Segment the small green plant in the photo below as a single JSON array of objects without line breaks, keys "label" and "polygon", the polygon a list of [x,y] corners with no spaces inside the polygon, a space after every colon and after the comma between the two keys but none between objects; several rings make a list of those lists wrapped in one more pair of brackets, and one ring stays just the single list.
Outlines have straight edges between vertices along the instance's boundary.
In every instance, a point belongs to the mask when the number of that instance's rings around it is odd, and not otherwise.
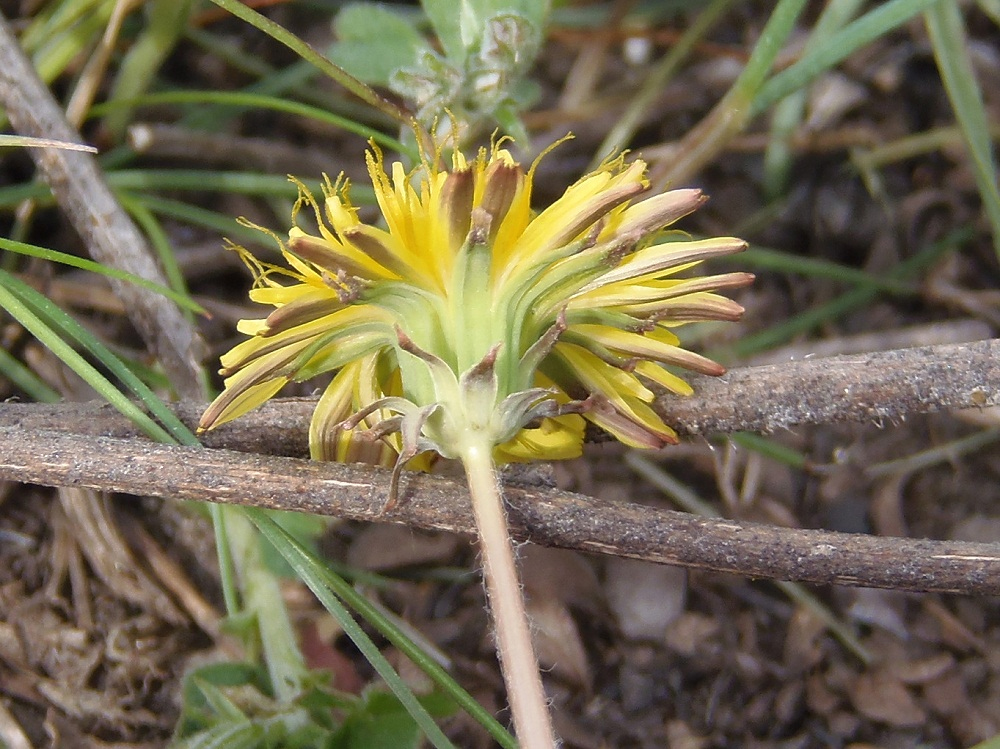
[{"label": "small green plant", "polygon": [[[339,38],[331,50],[331,59],[364,83],[387,88],[414,105],[416,120],[426,129],[438,128],[437,138],[463,143],[498,125],[522,144],[528,140],[518,114],[537,100],[537,86],[526,77],[541,47],[550,4],[544,0],[424,0],[421,6],[441,49],[432,46],[419,27],[420,17],[371,3],[350,3],[339,12],[334,25]],[[448,137],[448,129],[458,127],[457,137]]]},{"label": "small green plant", "polygon": [[[204,749],[223,746],[228,749],[362,749],[377,747],[416,749],[422,744],[422,728],[396,696],[383,687],[370,687],[358,696],[336,691],[318,681],[318,675],[291,700],[276,699],[266,671],[260,663],[216,663],[195,668],[185,676],[182,693],[183,709],[172,745],[176,749]],[[454,702],[435,691],[419,700],[436,719],[445,718],[455,710]]]}]

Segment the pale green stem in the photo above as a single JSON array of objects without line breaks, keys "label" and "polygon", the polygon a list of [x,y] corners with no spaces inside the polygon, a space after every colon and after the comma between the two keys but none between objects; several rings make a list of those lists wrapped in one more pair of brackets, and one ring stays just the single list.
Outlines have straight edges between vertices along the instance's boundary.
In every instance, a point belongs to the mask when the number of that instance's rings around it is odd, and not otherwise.
[{"label": "pale green stem", "polygon": [[492,444],[476,435],[463,446],[461,458],[466,471],[480,543],[486,588],[495,629],[499,657],[504,676],[516,734],[521,749],[551,749],[556,745],[537,660],[532,644],[530,630],[501,492],[492,460]]},{"label": "pale green stem", "polygon": [[243,598],[243,610],[251,613],[256,617],[265,663],[268,669],[274,696],[282,704],[289,704],[302,693],[304,680],[308,674],[288,613],[283,601],[278,577],[267,568],[262,552],[260,536],[241,507],[222,507],[225,518],[224,527],[234,560],[239,560],[236,569]]}]

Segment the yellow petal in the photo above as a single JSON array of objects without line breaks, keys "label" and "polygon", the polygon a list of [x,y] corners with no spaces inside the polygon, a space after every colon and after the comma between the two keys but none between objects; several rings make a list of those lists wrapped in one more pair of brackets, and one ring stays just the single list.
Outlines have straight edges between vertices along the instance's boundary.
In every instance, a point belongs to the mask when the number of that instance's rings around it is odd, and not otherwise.
[{"label": "yellow petal", "polygon": [[[707,358],[663,340],[663,335],[633,333],[606,326],[591,324],[572,325],[567,332],[574,332],[611,350],[622,355],[674,365],[704,374],[716,376],[723,374],[725,370],[722,366]],[[671,339],[675,337],[668,333]]]},{"label": "yellow petal", "polygon": [[588,392],[601,394],[610,400],[624,404],[624,397],[628,396],[648,402],[655,396],[633,375],[608,364],[591,352],[576,344],[560,342],[555,345],[553,350],[568,364],[579,381]]},{"label": "yellow petal", "polygon": [[498,463],[509,462],[527,462],[537,460],[555,460],[572,459],[581,456],[585,424],[584,418],[574,414],[568,414],[562,416],[542,419],[541,424],[536,428],[523,429],[509,441],[495,448],[494,457]]},{"label": "yellow petal", "polygon": [[635,372],[649,379],[664,388],[676,394],[688,396],[695,392],[689,383],[665,369],[662,365],[650,361],[643,361],[636,365]]},{"label": "yellow petal", "polygon": [[674,242],[650,246],[635,253],[618,266],[589,284],[581,292],[623,281],[662,275],[667,271],[678,272],[685,266],[711,258],[739,252],[748,247],[745,241],[730,237],[684,242]]},{"label": "yellow petal", "polygon": [[228,388],[221,393],[203,414],[199,423],[198,431],[206,431],[239,417],[258,407],[277,394],[287,382],[287,378],[277,378],[239,389],[232,389]]},{"label": "yellow petal", "polygon": [[520,238],[513,262],[526,262],[544,257],[548,252],[567,243],[585,231],[610,211],[643,191],[646,183],[640,178],[645,166],[636,161],[623,173],[613,177],[604,171],[593,173],[568,189],[564,195],[533,219]]}]

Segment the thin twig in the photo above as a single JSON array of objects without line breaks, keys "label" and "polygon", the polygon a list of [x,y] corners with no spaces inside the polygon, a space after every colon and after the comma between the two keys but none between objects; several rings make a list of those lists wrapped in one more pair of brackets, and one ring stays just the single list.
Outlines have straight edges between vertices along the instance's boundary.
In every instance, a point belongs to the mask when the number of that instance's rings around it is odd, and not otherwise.
[{"label": "thin twig", "polygon": [[[505,489],[512,536],[541,544],[768,579],[910,590],[1000,595],[1000,553],[996,545],[895,538],[771,527],[727,520],[701,518],[626,502],[610,502],[557,490],[509,485]],[[380,468],[197,448],[169,446],[136,439],[121,439],[28,429],[17,425],[0,427],[0,478],[40,484],[85,486],[115,492],[308,512],[360,520],[396,522],[418,527],[472,534],[474,525],[467,487],[457,480],[422,474],[405,474],[399,507],[383,514],[389,495],[389,472]]]},{"label": "thin twig", "polygon": [[692,379],[696,394],[688,398],[664,397],[657,402],[657,410],[680,432],[687,434],[708,434],[738,431],[769,432],[803,424],[820,424],[850,421],[882,424],[900,421],[910,414],[933,412],[951,408],[980,408],[1000,404],[1000,338],[969,343],[932,346],[800,360],[762,366],[739,368],[718,379],[703,377]]},{"label": "thin twig", "polygon": [[[656,404],[657,411],[682,435],[708,435],[742,431],[769,432],[799,425],[853,421],[881,423],[900,421],[912,414],[1000,405],[1000,340],[991,340],[790,361],[778,364],[737,368],[722,377],[691,377],[696,393],[689,397],[662,396]],[[301,457],[308,456],[308,424],[316,403],[315,397],[272,400],[253,412],[203,435],[205,446],[268,454]],[[63,430],[83,434],[125,437],[139,435],[129,422],[108,405],[98,403],[28,404],[0,403],[0,426],[20,425],[26,428]],[[199,401],[183,401],[172,407],[189,428],[194,428],[206,405]]]},{"label": "thin twig", "polygon": [[[83,240],[89,254],[98,262],[127,271],[163,285],[167,283],[145,238],[121,208],[107,184],[95,159],[88,153],[47,148],[31,149],[31,154],[58,203]],[[201,344],[194,327],[174,304],[162,296],[132,284],[110,279],[114,292],[124,302],[133,324],[162,363],[178,393],[186,397],[199,397],[203,392],[198,375]],[[67,122],[63,112],[24,54],[4,17],[0,13],[0,103],[17,131],[26,135],[78,142],[82,138]]]},{"label": "thin twig", "polygon": [[[384,520],[469,533],[474,532],[466,488],[443,479],[416,475],[407,478],[408,503],[385,518],[379,513],[387,498],[387,476],[376,469],[228,452],[155,446],[138,439],[134,427],[106,404],[0,404],[0,478],[54,485],[71,484],[142,494],[249,504],[371,520]],[[764,527],[721,520],[703,520],[628,504],[612,504],[563,492],[507,487],[514,535],[541,543],[761,577],[908,589],[993,593],[1000,591],[1000,554],[991,546],[876,538]],[[697,378],[694,397],[660,399],[659,410],[683,434],[706,434],[744,430],[765,431],[809,423],[902,420],[906,415],[950,408],[977,408],[1000,404],[1000,341],[990,340],[966,344],[942,345],[735,369],[723,378]],[[315,399],[290,399],[269,404],[204,436],[206,445],[289,455],[308,455],[307,426]],[[205,404],[182,402],[175,407],[184,422],[195,424]]]}]

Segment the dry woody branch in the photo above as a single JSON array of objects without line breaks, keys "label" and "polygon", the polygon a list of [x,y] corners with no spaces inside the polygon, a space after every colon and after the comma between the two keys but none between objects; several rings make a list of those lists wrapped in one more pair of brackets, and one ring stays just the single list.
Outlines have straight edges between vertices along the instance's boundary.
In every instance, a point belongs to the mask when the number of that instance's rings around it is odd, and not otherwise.
[{"label": "dry woody branch", "polygon": [[[764,578],[909,590],[1000,595],[1000,554],[994,545],[907,539],[780,528],[723,520],[705,519],[621,501],[611,502],[553,489],[506,486],[510,527],[514,537],[546,545]],[[396,522],[422,528],[472,534],[475,530],[466,486],[458,481],[424,474],[406,474],[399,504],[384,514],[390,486],[388,471],[366,466],[154,444],[140,440],[100,437],[0,426],[0,443],[7,446],[0,461],[0,477],[40,484],[83,486],[109,491],[307,512],[358,520]]]},{"label": "dry woody branch", "polygon": [[[297,399],[267,403],[255,413],[205,436],[211,450],[154,445],[137,436],[126,420],[104,404],[0,404],[0,478],[50,485],[73,485],[134,494],[245,504],[466,533],[473,531],[467,491],[461,483],[434,476],[406,474],[403,502],[390,513],[382,514],[390,489],[387,470],[233,451],[272,452],[283,456],[307,454],[306,427],[314,402]],[[992,545],[878,537],[781,528],[697,517],[620,502],[608,502],[548,488],[509,486],[510,520],[515,536],[543,544],[765,578],[913,590],[995,595],[1000,592],[1000,554]],[[978,408],[996,405],[1000,398],[999,341],[969,343],[808,360],[732,370],[724,379],[701,379],[692,398],[660,399],[660,411],[679,431],[690,435],[750,430],[765,431],[811,423],[902,420],[906,415],[952,408]],[[181,403],[177,412],[189,425],[196,422],[204,404]]]}]

